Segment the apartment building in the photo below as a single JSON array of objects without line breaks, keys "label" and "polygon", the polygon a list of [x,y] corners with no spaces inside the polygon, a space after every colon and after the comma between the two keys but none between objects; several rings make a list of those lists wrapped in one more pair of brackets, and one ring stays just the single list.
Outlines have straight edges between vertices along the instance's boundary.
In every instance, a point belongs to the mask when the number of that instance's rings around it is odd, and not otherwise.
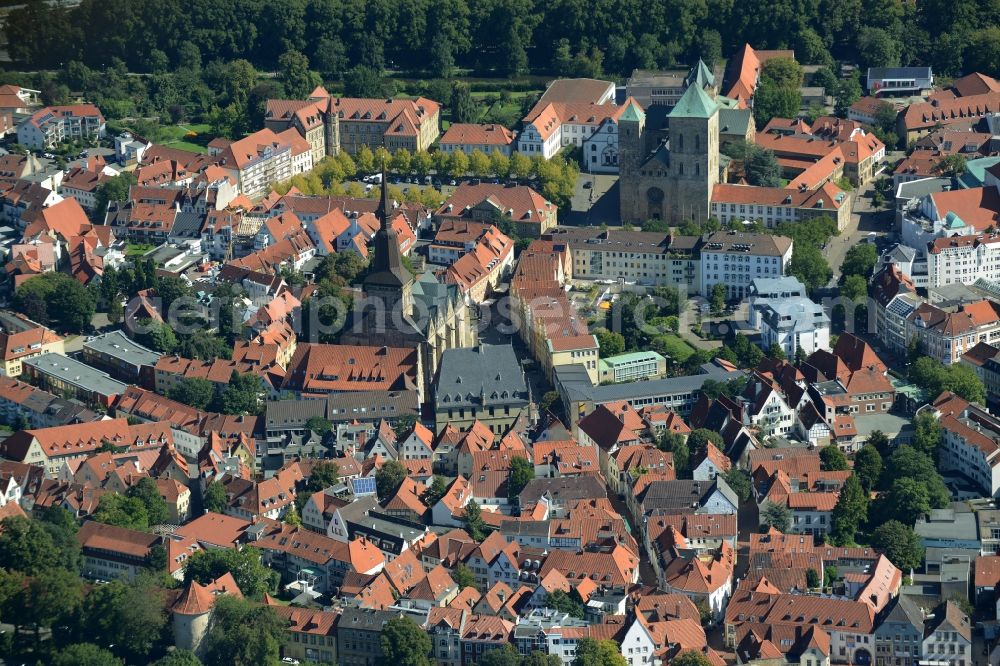
[{"label": "apartment building", "polygon": [[[241,193],[252,199],[260,198],[266,194],[272,184],[289,179],[293,174],[293,156],[303,148],[296,142],[291,142],[289,135],[280,135],[266,128],[236,141],[216,139],[209,144],[209,156],[217,158],[219,166],[232,172],[239,185]],[[304,154],[310,154],[307,148]]]},{"label": "apartment building", "polygon": [[556,229],[548,237],[554,242],[565,243],[570,253],[572,275],[573,279],[634,281],[647,286],[666,284],[696,286],[699,267],[697,249],[699,238],[691,236],[675,236],[657,232],[581,229]]},{"label": "apartment building", "polygon": [[515,136],[512,131],[498,124],[475,124],[453,123],[439,140],[439,149],[446,153],[463,152],[470,155],[477,150],[489,156],[494,150],[506,156],[511,156],[515,142]]},{"label": "apartment building", "polygon": [[906,340],[918,339],[923,353],[947,365],[958,362],[964,354],[980,342],[996,343],[1000,338],[1000,304],[985,300],[945,309],[929,303],[920,303],[907,317]]},{"label": "apartment building", "polygon": [[935,239],[927,248],[928,287],[937,287],[949,284],[971,284],[980,279],[993,280],[1000,279],[1000,235],[993,233],[982,233],[966,236],[955,236]]},{"label": "apartment building", "polygon": [[721,183],[713,187],[710,209],[711,216],[725,226],[735,223],[760,221],[768,228],[773,228],[783,223],[797,223],[817,217],[829,217],[837,222],[838,229],[843,230],[850,220],[851,206],[851,197],[832,182],[826,182],[816,189],[766,187]]},{"label": "apartment building", "polygon": [[78,104],[77,105],[51,106],[42,108],[23,120],[17,129],[17,140],[19,144],[34,150],[46,150],[66,142],[87,140],[105,137],[105,120],[99,109],[91,104]]},{"label": "apartment building", "polygon": [[739,299],[748,294],[750,283],[759,278],[771,278],[783,276],[791,259],[793,246],[792,240],[785,237],[720,230],[699,245],[701,269],[699,291],[702,295],[711,294],[714,284],[721,283],[725,285],[728,299]]},{"label": "apartment building", "polygon": [[974,481],[987,496],[997,496],[1000,492],[1000,420],[978,405],[972,404],[946,391],[926,408],[937,416],[942,430],[940,464],[944,470],[953,470],[961,473]]},{"label": "apartment building", "polygon": [[434,214],[434,222],[440,226],[449,221],[467,221],[492,223],[500,219],[507,219],[512,223],[520,236],[536,238],[557,224],[558,207],[530,187],[487,183],[474,184],[462,183]]}]

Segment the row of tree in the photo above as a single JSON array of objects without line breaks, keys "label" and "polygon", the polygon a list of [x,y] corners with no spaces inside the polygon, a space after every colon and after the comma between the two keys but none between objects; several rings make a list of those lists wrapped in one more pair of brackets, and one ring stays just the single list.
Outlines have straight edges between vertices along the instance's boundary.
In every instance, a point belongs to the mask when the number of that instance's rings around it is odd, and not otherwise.
[{"label": "row of tree", "polygon": [[[527,0],[444,0],[440,2],[369,0],[250,0],[234,4],[218,0],[196,0],[180,10],[168,0],[86,0],[72,8],[32,0],[10,13],[6,28],[11,58],[34,68],[56,68],[73,59],[102,70],[119,58],[135,71],[154,73],[182,67],[189,62],[244,59],[266,70],[316,70],[327,78],[340,78],[361,67],[376,71],[393,67],[448,78],[457,66],[515,76],[532,69],[567,75],[589,76],[690,63],[700,55],[712,65],[748,42],[761,49],[793,49],[800,63],[829,65],[836,59],[867,66],[932,65],[936,74],[948,76],[977,69],[994,75],[1000,72],[1000,18],[992,5],[973,1],[905,3],[900,0],[821,0],[805,6],[786,0],[755,0],[748,2],[661,0],[652,3],[635,0],[562,0],[554,4]],[[291,53],[308,59],[304,68]]]}]

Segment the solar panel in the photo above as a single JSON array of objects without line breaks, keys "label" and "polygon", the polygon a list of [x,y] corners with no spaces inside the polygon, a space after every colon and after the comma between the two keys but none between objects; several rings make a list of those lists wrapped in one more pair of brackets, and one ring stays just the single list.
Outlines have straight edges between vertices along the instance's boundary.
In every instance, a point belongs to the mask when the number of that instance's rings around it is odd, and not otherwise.
[{"label": "solar panel", "polygon": [[363,477],[352,480],[352,488],[355,496],[372,495],[376,493],[376,483],[374,478],[370,477]]}]

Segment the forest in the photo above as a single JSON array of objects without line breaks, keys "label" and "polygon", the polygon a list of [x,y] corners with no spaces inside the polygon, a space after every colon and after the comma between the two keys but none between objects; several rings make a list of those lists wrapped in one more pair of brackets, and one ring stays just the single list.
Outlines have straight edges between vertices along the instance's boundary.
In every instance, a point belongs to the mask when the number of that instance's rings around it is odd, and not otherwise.
[{"label": "forest", "polygon": [[646,0],[227,0],[85,0],[75,8],[51,8],[42,0],[31,0],[11,13],[6,28],[11,59],[28,70],[61,68],[75,60],[100,71],[121,61],[130,72],[154,73],[187,67],[196,56],[199,62],[246,60],[260,70],[274,71],[286,53],[304,54],[314,70],[327,80],[343,80],[355,67],[425,78],[449,78],[460,69],[478,76],[515,77],[530,73],[622,77],[635,68],[686,66],[699,56],[711,64],[729,56],[746,41],[759,49],[793,48],[800,63],[830,65],[839,60],[862,66],[932,65],[937,76],[954,76],[972,71],[1000,75],[1000,0]]}]

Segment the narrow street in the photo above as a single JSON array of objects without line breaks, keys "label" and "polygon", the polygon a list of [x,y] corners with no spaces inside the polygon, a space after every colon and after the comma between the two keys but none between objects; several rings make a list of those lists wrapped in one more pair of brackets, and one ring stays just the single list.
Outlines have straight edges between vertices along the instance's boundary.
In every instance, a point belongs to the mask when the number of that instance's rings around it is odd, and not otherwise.
[{"label": "narrow street", "polygon": [[657,581],[656,576],[650,563],[650,554],[645,552],[643,548],[642,527],[635,525],[630,513],[622,497],[619,495],[609,492],[609,499],[614,509],[626,519],[631,529],[631,533],[640,547],[640,582],[644,585],[653,586],[657,586]]}]

